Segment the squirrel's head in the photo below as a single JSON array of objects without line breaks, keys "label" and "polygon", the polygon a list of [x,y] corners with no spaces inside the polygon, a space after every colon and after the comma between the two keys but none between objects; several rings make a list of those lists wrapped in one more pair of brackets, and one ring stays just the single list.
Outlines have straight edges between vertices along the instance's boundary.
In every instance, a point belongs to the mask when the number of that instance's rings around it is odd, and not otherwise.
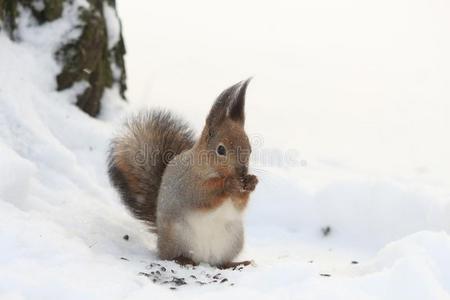
[{"label": "squirrel's head", "polygon": [[241,177],[248,173],[248,164],[251,151],[250,143],[244,129],[245,117],[245,97],[247,86],[250,80],[248,79],[231,86],[220,94],[213,105],[206,120],[206,124],[203,130],[200,140],[200,147],[208,156],[208,165],[213,168],[215,172],[222,176],[228,176],[233,175]]}]

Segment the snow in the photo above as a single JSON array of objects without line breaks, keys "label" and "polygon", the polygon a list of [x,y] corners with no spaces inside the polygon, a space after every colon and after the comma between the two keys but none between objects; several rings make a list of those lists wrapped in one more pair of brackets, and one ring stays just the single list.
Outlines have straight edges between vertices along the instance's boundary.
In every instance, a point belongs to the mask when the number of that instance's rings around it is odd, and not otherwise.
[{"label": "snow", "polygon": [[[330,0],[315,3],[283,1],[277,4],[232,1],[220,6],[197,0],[189,3],[180,2],[176,11],[166,2],[118,3],[127,42],[131,106],[122,103],[116,88],[106,91],[100,119],[91,118],[73,106],[75,96],[84,83],[63,92],[56,92],[54,78],[60,69],[52,54],[62,36],[76,36],[74,11],[65,8],[66,19],[33,28],[26,12],[19,26],[20,43],[12,43],[2,31],[0,38],[0,299],[231,299],[450,299],[450,167],[448,131],[450,127],[449,30],[449,4],[444,1],[343,1],[338,4]],[[256,265],[240,270],[219,271],[204,265],[193,270],[158,260],[155,249],[155,237],[126,211],[106,175],[106,153],[109,141],[128,112],[146,106],[163,106],[183,114],[199,132],[212,100],[222,89],[250,75],[256,76],[249,87],[247,102],[247,127],[254,147],[253,170],[260,180],[246,213],[246,246],[239,259],[253,259]],[[158,263],[189,283],[174,290],[145,276],[160,266],[152,265]],[[204,285],[197,284],[191,275],[202,281],[210,281],[207,275],[220,273],[227,282]],[[321,233],[329,225],[329,235]]]},{"label": "snow", "polygon": [[108,37],[108,48],[111,49],[115,47],[119,41],[120,39],[120,29],[121,31],[120,25],[121,27],[120,22],[115,9],[105,2],[104,1],[103,9],[104,17],[105,17],[107,33]]}]

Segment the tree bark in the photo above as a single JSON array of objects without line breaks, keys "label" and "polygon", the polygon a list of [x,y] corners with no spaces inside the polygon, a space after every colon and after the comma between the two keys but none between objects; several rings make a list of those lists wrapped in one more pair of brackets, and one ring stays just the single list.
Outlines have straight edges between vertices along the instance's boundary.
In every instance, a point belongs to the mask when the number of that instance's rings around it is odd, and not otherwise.
[{"label": "tree bark", "polygon": [[[108,29],[105,14],[105,4],[116,10],[115,0],[86,0],[90,5],[79,10],[81,34],[78,38],[65,42],[54,55],[63,65],[61,72],[56,76],[57,90],[61,91],[70,88],[78,82],[87,81],[89,85],[77,98],[77,105],[84,111],[92,116],[96,116],[100,111],[101,101],[105,88],[109,88],[117,83],[120,95],[125,101],[126,81],[126,72],[124,58],[126,52],[121,29],[119,38],[115,45],[108,45]],[[9,35],[11,39],[15,40],[15,32],[19,15],[19,6],[30,10],[39,24],[51,22],[62,17],[64,8],[73,4],[73,0],[43,0],[37,8],[36,0],[0,0],[0,29],[4,29]]]}]

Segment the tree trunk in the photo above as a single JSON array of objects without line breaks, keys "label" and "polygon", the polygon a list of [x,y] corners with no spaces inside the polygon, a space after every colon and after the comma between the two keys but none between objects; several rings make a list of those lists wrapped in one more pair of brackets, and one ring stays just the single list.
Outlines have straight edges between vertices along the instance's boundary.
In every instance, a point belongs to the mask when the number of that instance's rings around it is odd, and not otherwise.
[{"label": "tree trunk", "polygon": [[[79,82],[85,81],[89,83],[88,87],[77,97],[77,105],[84,111],[92,116],[96,116],[100,110],[101,100],[105,89],[117,84],[121,96],[125,101],[126,79],[126,73],[124,60],[125,50],[120,24],[118,20],[118,37],[111,46],[111,38],[108,38],[109,30],[107,12],[112,11],[116,14],[115,0],[87,0],[89,6],[80,8],[78,13],[80,22],[81,34],[78,38],[65,42],[55,54],[56,58],[62,63],[63,67],[56,79],[58,91],[67,89]],[[33,0],[0,0],[0,30],[4,29],[9,35],[11,39],[15,40],[15,32],[20,11],[19,6],[30,10],[39,24],[50,22],[62,17],[64,9],[74,4],[74,0],[43,0],[39,1]]]}]

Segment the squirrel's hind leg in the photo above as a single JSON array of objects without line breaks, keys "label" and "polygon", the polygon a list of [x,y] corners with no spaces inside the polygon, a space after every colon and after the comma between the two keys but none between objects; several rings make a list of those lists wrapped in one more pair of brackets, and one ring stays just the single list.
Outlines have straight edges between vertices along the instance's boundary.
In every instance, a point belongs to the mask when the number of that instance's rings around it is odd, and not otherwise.
[{"label": "squirrel's hind leg", "polygon": [[218,269],[228,269],[235,268],[239,266],[247,266],[251,264],[253,262],[249,261],[243,261],[239,262],[231,262],[227,263],[217,266]]},{"label": "squirrel's hind leg", "polygon": [[195,266],[199,265],[191,259],[183,256],[179,256],[175,258],[174,261],[180,265],[184,266],[189,265]]}]

